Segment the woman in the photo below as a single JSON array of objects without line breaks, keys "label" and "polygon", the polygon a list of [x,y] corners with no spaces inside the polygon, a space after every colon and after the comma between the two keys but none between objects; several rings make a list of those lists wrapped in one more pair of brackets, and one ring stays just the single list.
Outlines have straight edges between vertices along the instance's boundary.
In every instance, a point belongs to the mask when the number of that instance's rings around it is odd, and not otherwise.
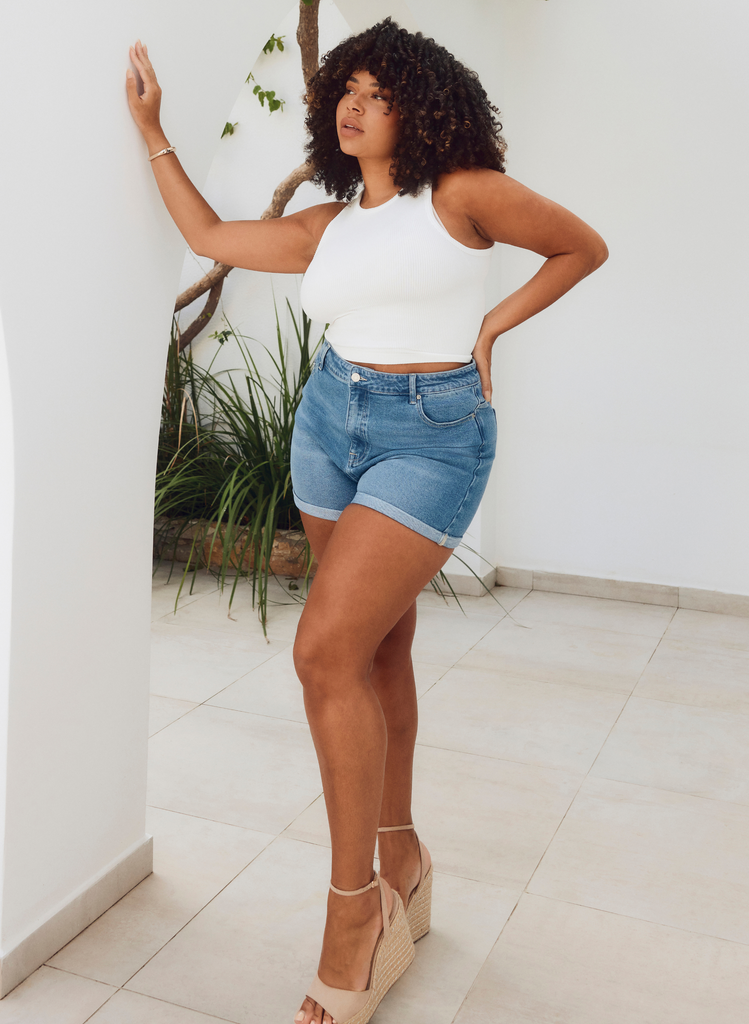
[{"label": "woman", "polygon": [[[432,40],[408,33],[387,19],[330,52],[308,88],[308,150],[319,182],[338,199],[274,221],[223,222],[191,185],[159,124],[160,91],[145,47],[138,43],[130,52],[145,88],[139,97],[134,74],[128,71],[127,94],[166,206],[193,251],[233,266],[274,273],[306,273],[301,301],[313,319],[331,323],[297,414],[292,452],[293,492],[319,567],[299,624],[294,658],[322,774],[332,845],[332,878],[319,972],[294,1020],[299,1024],[367,1024],[382,996],[413,959],[413,942],[429,929],[432,870],[429,853],[413,831],[410,803],[417,711],[411,655],[417,596],[448,559],[477,510],[494,454],[496,424],[491,404],[491,351],[496,338],[549,305],[606,260],[606,247],[599,235],[574,215],[505,176],[501,127],[477,77]],[[484,315],[483,285],[495,241],[530,249],[547,258],[535,277]],[[381,875],[371,871],[378,830]]]}]

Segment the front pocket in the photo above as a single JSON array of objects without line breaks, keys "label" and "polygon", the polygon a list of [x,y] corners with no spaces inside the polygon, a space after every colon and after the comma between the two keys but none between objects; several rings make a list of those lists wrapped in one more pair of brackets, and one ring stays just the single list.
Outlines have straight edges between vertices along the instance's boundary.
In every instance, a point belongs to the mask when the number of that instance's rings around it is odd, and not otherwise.
[{"label": "front pocket", "polygon": [[433,427],[451,427],[473,418],[481,402],[474,385],[462,388],[439,392],[428,392],[423,395],[417,395],[417,405],[421,419]]}]

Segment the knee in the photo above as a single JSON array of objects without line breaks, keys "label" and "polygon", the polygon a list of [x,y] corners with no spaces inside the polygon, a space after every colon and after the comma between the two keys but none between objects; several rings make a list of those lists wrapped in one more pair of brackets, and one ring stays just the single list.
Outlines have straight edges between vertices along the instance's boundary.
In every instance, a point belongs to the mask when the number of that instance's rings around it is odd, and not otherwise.
[{"label": "knee", "polygon": [[341,659],[336,659],[333,647],[323,633],[308,633],[303,636],[298,636],[294,644],[293,655],[295,670],[307,696],[326,696],[335,690],[341,674]]}]

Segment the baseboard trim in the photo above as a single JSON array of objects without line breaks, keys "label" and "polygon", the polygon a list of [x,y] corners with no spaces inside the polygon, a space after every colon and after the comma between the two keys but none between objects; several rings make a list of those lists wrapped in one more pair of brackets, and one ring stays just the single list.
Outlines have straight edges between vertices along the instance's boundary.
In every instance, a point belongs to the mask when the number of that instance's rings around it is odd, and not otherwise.
[{"label": "baseboard trim", "polygon": [[[483,596],[497,584],[497,572],[496,568],[491,568],[487,573],[475,576],[469,573],[444,573],[456,596]],[[450,593],[445,584],[437,578],[438,583],[446,593]],[[432,590],[431,582],[424,589]]]},{"label": "baseboard trim", "polygon": [[502,586],[637,602],[741,616],[749,616],[749,595],[739,595],[701,589],[617,580],[498,566],[496,574],[497,584]]},{"label": "baseboard trim", "polygon": [[153,871],[153,837],[148,835],[127,850],[93,879],[71,895],[65,903],[12,948],[0,956],[0,999],[6,995]]}]

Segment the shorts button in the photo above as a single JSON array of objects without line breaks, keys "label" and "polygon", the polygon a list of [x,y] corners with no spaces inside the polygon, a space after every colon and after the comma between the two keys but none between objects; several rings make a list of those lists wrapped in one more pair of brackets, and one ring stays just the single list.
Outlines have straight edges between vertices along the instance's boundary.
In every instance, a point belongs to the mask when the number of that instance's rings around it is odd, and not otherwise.
[{"label": "shorts button", "polygon": [[361,380],[361,376],[356,372],[351,373],[351,380],[355,382],[357,382]]}]

